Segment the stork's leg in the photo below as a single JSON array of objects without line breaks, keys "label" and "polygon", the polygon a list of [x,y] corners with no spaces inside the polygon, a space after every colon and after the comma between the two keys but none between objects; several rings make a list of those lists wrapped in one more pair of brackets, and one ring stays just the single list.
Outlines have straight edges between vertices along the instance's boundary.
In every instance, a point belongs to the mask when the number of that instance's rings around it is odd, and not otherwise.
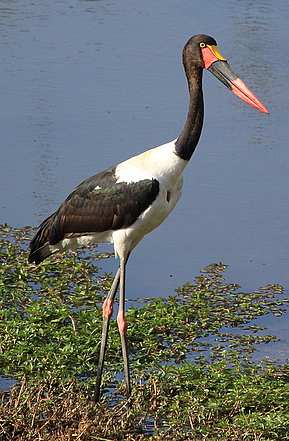
[{"label": "stork's leg", "polygon": [[120,334],[124,364],[124,368],[126,381],[127,391],[127,397],[129,397],[131,393],[131,388],[129,367],[128,348],[126,332],[127,330],[127,323],[125,315],[125,279],[126,265],[127,259],[121,259],[120,264],[120,282],[119,305],[119,310],[117,318],[118,326]]},{"label": "stork's leg", "polygon": [[120,268],[118,268],[111,287],[106,299],[103,305],[103,324],[101,344],[97,374],[97,381],[94,394],[94,401],[99,403],[100,395],[100,389],[105,355],[107,343],[109,327],[109,322],[113,312],[113,304],[117,290],[119,285],[120,277]]}]

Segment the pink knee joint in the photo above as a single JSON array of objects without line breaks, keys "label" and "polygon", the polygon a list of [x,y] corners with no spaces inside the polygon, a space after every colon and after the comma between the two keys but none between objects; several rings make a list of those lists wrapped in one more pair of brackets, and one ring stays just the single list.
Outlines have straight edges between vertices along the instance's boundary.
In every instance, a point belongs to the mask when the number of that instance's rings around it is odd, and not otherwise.
[{"label": "pink knee joint", "polygon": [[107,299],[106,299],[103,304],[103,317],[107,318],[107,320],[111,320],[110,319],[113,313],[113,300]]},{"label": "pink knee joint", "polygon": [[119,313],[117,317],[117,319],[119,331],[122,334],[126,334],[127,330],[127,322],[124,313]]}]

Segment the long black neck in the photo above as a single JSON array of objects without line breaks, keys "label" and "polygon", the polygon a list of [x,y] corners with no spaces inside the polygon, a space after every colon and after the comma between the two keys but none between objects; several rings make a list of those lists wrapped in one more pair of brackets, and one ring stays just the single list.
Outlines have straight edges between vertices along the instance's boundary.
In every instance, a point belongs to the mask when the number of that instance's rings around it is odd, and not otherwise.
[{"label": "long black neck", "polygon": [[203,69],[197,68],[191,68],[187,74],[190,98],[187,119],[184,127],[180,135],[177,139],[175,146],[177,155],[183,159],[188,161],[194,152],[200,137],[203,124],[204,112],[204,108],[202,86],[202,73]]}]

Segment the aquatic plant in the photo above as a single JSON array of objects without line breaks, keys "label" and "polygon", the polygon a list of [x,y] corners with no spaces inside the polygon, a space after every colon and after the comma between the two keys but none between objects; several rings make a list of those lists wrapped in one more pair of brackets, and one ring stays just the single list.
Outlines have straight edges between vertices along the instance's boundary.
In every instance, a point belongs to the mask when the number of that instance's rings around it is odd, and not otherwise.
[{"label": "aquatic plant", "polygon": [[99,269],[100,258],[105,258],[94,251],[73,253],[66,257],[57,256],[37,267],[27,264],[26,246],[33,232],[30,228],[15,230],[4,224],[0,229],[0,304],[0,374],[17,380],[11,391],[1,393],[0,439],[18,441],[34,439],[49,440],[206,440],[288,440],[289,368],[268,358],[258,363],[254,356],[259,344],[277,341],[277,337],[266,334],[266,330],[258,325],[258,318],[266,314],[281,315],[286,311],[288,302],[282,297],[282,288],[278,285],[271,285],[250,293],[242,292],[239,285],[225,282],[223,274],[227,266],[220,264],[208,265],[192,283],[187,283],[166,299],[147,299],[137,307],[130,307],[127,313],[129,324],[128,334],[131,353],[131,365],[133,373],[133,393],[129,402],[123,399],[122,362],[117,325],[112,323],[105,370],[106,393],[100,404],[96,405],[86,399],[92,394],[97,366],[102,317],[102,304],[105,293],[110,289],[111,277]]}]

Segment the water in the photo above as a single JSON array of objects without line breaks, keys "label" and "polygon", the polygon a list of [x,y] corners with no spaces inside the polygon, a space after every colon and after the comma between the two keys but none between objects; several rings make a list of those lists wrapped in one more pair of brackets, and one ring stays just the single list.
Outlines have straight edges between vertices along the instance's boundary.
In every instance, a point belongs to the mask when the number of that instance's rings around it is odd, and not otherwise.
[{"label": "water", "polygon": [[[73,0],[27,2],[23,0],[0,1],[1,136],[0,187],[0,223],[6,222],[14,227],[39,224],[41,220],[55,210],[77,184],[94,173],[150,148],[173,139],[181,132],[186,117],[188,100],[187,86],[181,63],[181,50],[186,41],[195,33],[206,33],[216,38],[221,52],[242,78],[270,110],[270,115],[264,115],[242,102],[225,88],[208,72],[204,72],[205,110],[205,124],[199,146],[185,172],[185,183],[181,201],[163,225],[144,239],[134,252],[129,264],[127,293],[129,297],[169,296],[180,285],[193,279],[208,263],[221,261],[229,266],[226,276],[228,281],[241,284],[244,290],[253,290],[269,283],[280,283],[288,293],[289,281],[288,262],[288,193],[289,175],[287,70],[289,5],[286,1],[253,1],[221,0],[217,2],[167,0],[165,4],[150,0],[143,2],[125,0],[121,2]],[[283,329],[282,337],[288,340],[287,316],[275,320],[275,327]],[[115,271],[116,262],[105,260],[105,271]]]}]

